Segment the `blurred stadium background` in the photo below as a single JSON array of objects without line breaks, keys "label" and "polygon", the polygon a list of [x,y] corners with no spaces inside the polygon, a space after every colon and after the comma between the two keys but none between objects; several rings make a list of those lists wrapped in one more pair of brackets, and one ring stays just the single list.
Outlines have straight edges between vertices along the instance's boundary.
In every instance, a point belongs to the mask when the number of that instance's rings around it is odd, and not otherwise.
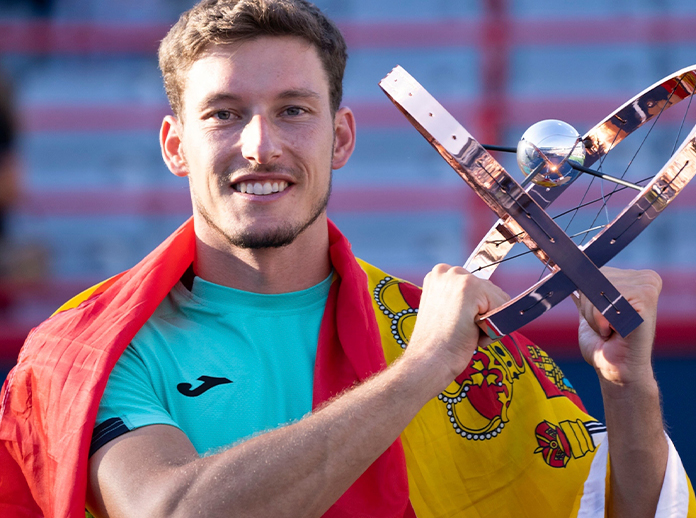
[{"label": "blurred stadium background", "polygon": [[[350,47],[344,102],[355,111],[358,123],[358,149],[347,167],[335,172],[330,214],[351,240],[357,255],[418,284],[436,262],[461,264],[494,220],[491,214],[385,97],[376,83],[397,64],[404,66],[483,143],[514,146],[526,127],[544,118],[565,119],[583,133],[631,97],[666,75],[696,62],[696,3],[692,0],[588,0],[579,3],[548,0],[320,0],[316,3],[342,26]],[[156,63],[156,45],[180,13],[194,3],[189,0],[0,0],[0,65],[14,86],[20,130],[18,145],[23,192],[9,220],[6,249],[25,251],[31,259],[0,281],[0,381],[12,366],[27,332],[77,292],[136,263],[191,214],[187,183],[169,174],[160,157],[157,134],[162,116],[169,112]],[[663,390],[666,423],[689,472],[696,473],[696,448],[692,443],[696,397],[690,383],[696,363],[696,242],[687,236],[696,215],[696,185],[690,185],[668,211],[611,264],[659,270],[664,280],[655,353],[655,367]],[[556,358],[595,416],[602,416],[595,374],[579,357],[576,344],[577,319],[572,304],[564,304],[525,330]],[[646,148],[640,161],[653,175],[669,155],[680,120],[672,118],[671,126]],[[500,273],[499,281],[514,291],[535,282],[541,271],[534,259]],[[514,158],[503,156],[500,161],[514,174],[518,174]],[[696,121],[693,113],[687,120],[683,138]]]}]

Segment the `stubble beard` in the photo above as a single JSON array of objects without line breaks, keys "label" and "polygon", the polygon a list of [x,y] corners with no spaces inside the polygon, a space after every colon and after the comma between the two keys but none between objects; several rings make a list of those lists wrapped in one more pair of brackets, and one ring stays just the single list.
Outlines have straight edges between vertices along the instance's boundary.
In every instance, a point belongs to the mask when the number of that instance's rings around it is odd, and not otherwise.
[{"label": "stubble beard", "polygon": [[[328,205],[332,189],[332,171],[329,165],[329,185],[324,194],[312,208],[309,216],[305,221],[297,223],[285,222],[275,228],[262,231],[253,231],[249,229],[244,229],[235,234],[230,233],[217,224],[193,191],[193,203],[197,211],[210,227],[216,231],[234,247],[255,250],[286,247],[292,243],[324,213]],[[220,188],[229,188],[229,182],[225,179],[220,179]]]}]

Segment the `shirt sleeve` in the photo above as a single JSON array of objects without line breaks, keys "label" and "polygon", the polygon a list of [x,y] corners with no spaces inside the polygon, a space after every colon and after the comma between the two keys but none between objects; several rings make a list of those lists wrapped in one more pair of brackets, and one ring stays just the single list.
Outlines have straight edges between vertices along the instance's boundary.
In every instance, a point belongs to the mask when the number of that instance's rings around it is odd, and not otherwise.
[{"label": "shirt sleeve", "polygon": [[[669,453],[668,462],[655,516],[657,518],[676,518],[680,517],[689,518],[696,516],[696,502],[693,489],[689,479],[684,469],[679,455],[668,435]],[[578,500],[579,507],[573,515],[579,518],[591,518],[605,515],[605,490],[609,483],[607,471],[609,447],[608,442],[605,437],[595,454],[589,474]]]},{"label": "shirt sleeve", "polygon": [[93,455],[97,450],[120,435],[141,427],[156,424],[163,424],[179,427],[155,393],[147,367],[138,353],[133,346],[129,345],[119,359],[109,377],[105,391],[100,402],[92,438],[89,456]]}]

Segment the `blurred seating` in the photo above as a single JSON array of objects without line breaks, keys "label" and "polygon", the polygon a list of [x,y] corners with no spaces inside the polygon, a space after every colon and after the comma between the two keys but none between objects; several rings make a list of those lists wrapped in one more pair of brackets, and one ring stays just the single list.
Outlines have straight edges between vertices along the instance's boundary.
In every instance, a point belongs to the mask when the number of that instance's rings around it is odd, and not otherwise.
[{"label": "blurred seating", "polygon": [[[636,93],[663,76],[692,63],[696,6],[692,0],[670,0],[612,3],[596,0],[575,4],[538,0],[459,2],[320,0],[318,4],[341,23],[351,50],[346,76],[345,103],[354,109],[358,122],[358,147],[349,165],[335,173],[330,215],[347,232],[357,254],[417,283],[435,262],[462,263],[494,218],[381,93],[376,83],[396,64],[402,64],[475,135],[497,144],[514,145],[526,127],[543,118],[565,119],[583,132]],[[191,0],[64,0],[23,2],[4,0],[0,2],[0,63],[15,79],[20,126],[15,155],[22,168],[23,195],[7,221],[8,240],[2,262],[16,279],[1,290],[7,308],[0,320],[0,358],[14,359],[23,335],[75,292],[133,265],[190,214],[186,182],[169,175],[161,159],[156,135],[162,117],[168,110],[154,56],[158,41]],[[615,262],[626,266],[655,268],[665,274],[658,352],[674,346],[696,355],[693,315],[696,310],[696,241],[681,238],[678,229],[690,223],[696,210],[696,188],[689,187],[668,211]],[[572,307],[562,307],[529,331],[546,335],[561,354],[572,355],[576,320]],[[541,269],[532,257],[508,274],[501,272],[501,282],[517,290],[535,282]],[[638,165],[651,175],[665,160],[651,151]],[[670,136],[657,132],[656,149],[670,149]],[[504,167],[516,172],[514,157],[500,157]],[[629,151],[616,150],[622,160]],[[0,198],[10,189],[0,186]],[[490,121],[491,112],[503,123]]]}]

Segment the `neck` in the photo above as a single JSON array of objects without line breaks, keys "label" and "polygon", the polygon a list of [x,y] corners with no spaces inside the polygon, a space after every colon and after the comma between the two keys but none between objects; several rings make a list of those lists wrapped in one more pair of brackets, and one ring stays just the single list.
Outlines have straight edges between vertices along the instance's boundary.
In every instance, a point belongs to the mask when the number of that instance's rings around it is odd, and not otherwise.
[{"label": "neck", "polygon": [[319,218],[303,232],[289,245],[280,248],[246,249],[235,247],[211,234],[210,229],[196,227],[196,248],[194,262],[194,270],[196,275],[209,282],[250,292],[271,294],[298,291],[314,286],[325,279],[331,271],[327,223],[326,216]]}]

